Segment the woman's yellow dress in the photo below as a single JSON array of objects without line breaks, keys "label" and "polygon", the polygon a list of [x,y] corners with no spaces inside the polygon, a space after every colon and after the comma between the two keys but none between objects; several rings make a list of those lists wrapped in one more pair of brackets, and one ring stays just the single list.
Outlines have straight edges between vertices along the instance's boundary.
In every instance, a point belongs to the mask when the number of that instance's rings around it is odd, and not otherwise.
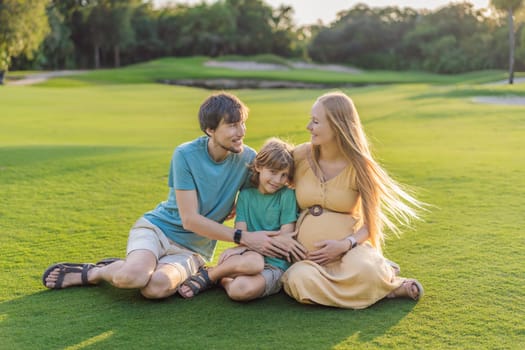
[{"label": "woman's yellow dress", "polygon": [[[394,271],[379,251],[367,242],[352,249],[339,260],[322,266],[309,260],[296,262],[286,271],[282,278],[284,289],[287,294],[301,303],[322,305],[342,308],[363,309],[382,299],[401,285],[404,279],[396,277]],[[316,175],[308,158],[311,157],[310,144],[305,144],[298,147],[295,153],[295,174],[294,179],[298,204],[302,211],[297,227],[298,231],[297,239],[310,251],[315,250],[314,242],[331,239],[341,239],[353,233],[356,225],[356,219],[349,214],[356,207],[359,197],[358,192],[351,188],[355,178],[353,168],[349,166],[336,176],[324,182]],[[320,209],[314,206],[322,206],[322,213],[318,216]]]}]

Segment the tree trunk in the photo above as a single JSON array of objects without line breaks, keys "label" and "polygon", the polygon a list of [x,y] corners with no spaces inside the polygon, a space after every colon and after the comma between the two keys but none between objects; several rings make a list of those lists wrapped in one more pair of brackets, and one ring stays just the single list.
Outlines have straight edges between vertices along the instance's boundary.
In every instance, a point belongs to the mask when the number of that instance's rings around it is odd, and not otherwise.
[{"label": "tree trunk", "polygon": [[121,67],[120,66],[120,50],[119,45],[115,45],[114,48],[114,64],[115,68]]},{"label": "tree trunk", "polygon": [[100,45],[96,44],[94,46],[94,61],[95,69],[99,69],[100,67],[100,59],[99,46]]},{"label": "tree trunk", "polygon": [[509,19],[508,17],[509,23],[509,84],[513,84],[514,78],[514,63],[515,41],[514,27],[513,16],[513,12],[511,8],[510,7],[508,13]]},{"label": "tree trunk", "polygon": [[5,72],[4,70],[0,70],[0,85],[3,85],[4,83],[4,78]]}]

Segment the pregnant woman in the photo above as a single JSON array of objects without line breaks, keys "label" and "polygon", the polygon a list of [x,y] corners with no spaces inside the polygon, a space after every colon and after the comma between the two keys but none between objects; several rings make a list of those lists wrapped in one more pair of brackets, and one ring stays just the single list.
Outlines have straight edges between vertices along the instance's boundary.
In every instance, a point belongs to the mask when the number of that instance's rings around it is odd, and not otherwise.
[{"label": "pregnant woman", "polygon": [[282,279],[286,293],[301,303],[323,305],[342,308],[360,309],[365,308],[384,298],[407,297],[417,301],[423,294],[423,287],[417,280],[397,277],[399,270],[381,254],[384,227],[397,232],[398,226],[409,223],[417,215],[414,209],[421,208],[421,203],[402,190],[398,184],[390,177],[372,157],[357,111],[351,99],[343,93],[333,92],[319,97],[312,107],[310,121],[307,127],[311,134],[311,142],[300,145],[294,152],[296,197],[302,211],[297,223],[297,239],[308,251],[307,258],[294,264],[287,270]]}]

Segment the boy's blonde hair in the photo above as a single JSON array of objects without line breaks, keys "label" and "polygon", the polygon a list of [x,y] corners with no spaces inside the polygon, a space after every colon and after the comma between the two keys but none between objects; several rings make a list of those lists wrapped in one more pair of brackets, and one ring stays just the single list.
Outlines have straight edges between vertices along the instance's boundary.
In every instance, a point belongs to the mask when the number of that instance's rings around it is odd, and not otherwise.
[{"label": "boy's blonde hair", "polygon": [[259,186],[259,173],[255,168],[269,168],[275,170],[282,170],[288,168],[289,186],[293,180],[294,166],[294,162],[292,153],[294,149],[292,145],[280,139],[273,137],[266,141],[249,167],[252,173],[250,180],[255,186]]}]

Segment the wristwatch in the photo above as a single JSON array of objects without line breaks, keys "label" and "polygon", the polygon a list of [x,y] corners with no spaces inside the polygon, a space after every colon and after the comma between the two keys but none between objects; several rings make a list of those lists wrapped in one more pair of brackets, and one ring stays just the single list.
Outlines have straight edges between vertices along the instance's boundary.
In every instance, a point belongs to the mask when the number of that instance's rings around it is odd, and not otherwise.
[{"label": "wristwatch", "polygon": [[352,236],[348,236],[346,239],[351,243],[350,247],[349,251],[350,250],[356,247],[358,243],[355,237],[351,235]]},{"label": "wristwatch", "polygon": [[233,239],[236,244],[240,244],[241,239],[242,235],[242,230],[238,229],[237,228],[234,232],[234,234]]}]

